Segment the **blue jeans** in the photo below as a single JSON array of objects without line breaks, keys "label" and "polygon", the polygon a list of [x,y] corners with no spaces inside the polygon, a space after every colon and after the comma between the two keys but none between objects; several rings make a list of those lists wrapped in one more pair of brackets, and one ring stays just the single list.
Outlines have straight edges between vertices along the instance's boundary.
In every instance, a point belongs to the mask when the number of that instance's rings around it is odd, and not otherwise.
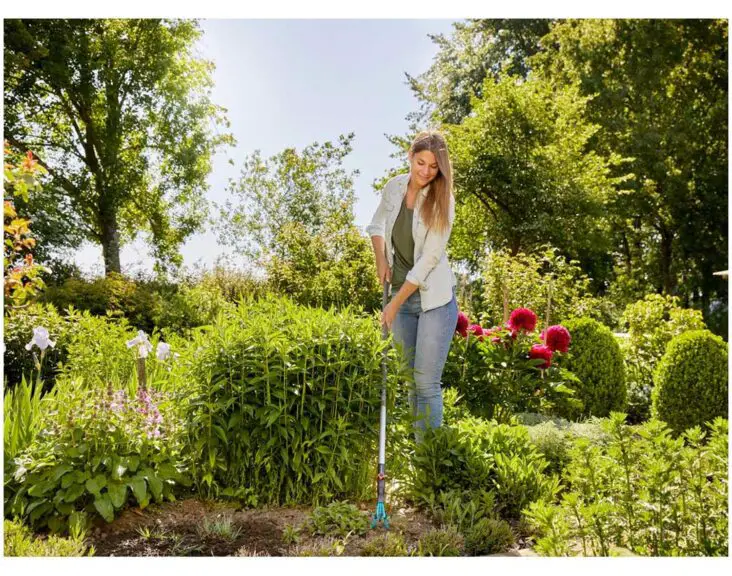
[{"label": "blue jeans", "polygon": [[414,382],[409,385],[408,399],[412,414],[415,419],[415,437],[419,443],[426,427],[437,428],[442,424],[443,402],[441,384],[441,377],[456,327],[458,311],[455,294],[450,302],[440,307],[422,312],[420,294],[417,289],[401,306],[392,324],[393,339],[403,348],[406,360],[414,372]]}]

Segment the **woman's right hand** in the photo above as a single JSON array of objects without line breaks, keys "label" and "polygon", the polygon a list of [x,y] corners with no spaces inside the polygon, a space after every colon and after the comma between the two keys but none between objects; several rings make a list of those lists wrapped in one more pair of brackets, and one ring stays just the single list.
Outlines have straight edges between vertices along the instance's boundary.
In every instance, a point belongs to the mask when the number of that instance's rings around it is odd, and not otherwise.
[{"label": "woman's right hand", "polygon": [[389,267],[385,257],[377,260],[377,273],[380,284],[383,286],[385,281],[391,282],[391,268]]}]

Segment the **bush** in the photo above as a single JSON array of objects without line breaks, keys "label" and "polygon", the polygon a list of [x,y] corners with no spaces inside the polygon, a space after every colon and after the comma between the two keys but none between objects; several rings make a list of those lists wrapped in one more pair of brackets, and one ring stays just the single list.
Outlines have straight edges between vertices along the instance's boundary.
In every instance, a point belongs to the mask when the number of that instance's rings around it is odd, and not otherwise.
[{"label": "bush", "polygon": [[492,491],[497,511],[508,517],[517,517],[521,509],[531,501],[553,494],[558,488],[556,477],[543,474],[548,464],[533,446],[524,427],[493,423],[477,418],[468,418],[458,422],[454,428],[427,429],[423,442],[417,445],[414,460],[414,471],[410,481],[411,496],[421,507],[429,507],[439,500],[440,493],[455,490],[469,492]]},{"label": "bush", "polygon": [[471,555],[484,555],[502,552],[511,547],[515,542],[515,537],[509,524],[503,520],[492,518],[482,518],[465,532],[465,551]]},{"label": "bush", "polygon": [[[356,315],[349,308],[339,311],[299,307],[288,299],[269,297],[255,302],[250,298],[230,314],[220,316],[212,327],[196,333],[188,353],[182,356],[180,366],[190,365],[190,370],[179,375],[179,382],[185,382],[189,402],[186,406],[190,432],[190,450],[196,464],[196,480],[199,489],[207,494],[218,494],[221,488],[253,487],[261,504],[304,503],[318,504],[335,498],[356,499],[372,493],[382,381],[381,354],[385,346],[375,318]],[[398,355],[389,352],[388,384],[390,404],[393,404],[396,382],[403,382]],[[390,427],[399,424],[399,411],[390,407]]]},{"label": "bush", "polygon": [[19,521],[4,520],[4,556],[9,557],[69,557],[94,556],[94,547],[88,549],[84,542],[84,533],[82,532],[69,538],[64,538],[54,535],[50,535],[46,537],[35,537],[28,528]]},{"label": "bush", "polygon": [[143,508],[151,501],[161,502],[165,499],[173,499],[173,488],[182,485],[191,485],[186,476],[188,459],[182,448],[183,425],[178,415],[180,400],[154,391],[136,390],[133,385],[121,390],[89,388],[80,381],[61,379],[56,386],[51,409],[43,415],[45,424],[30,447],[15,459],[5,478],[5,514],[25,518],[34,527],[49,527],[54,533],[66,530],[70,518],[79,511],[92,515],[101,515],[108,523],[131,500]]},{"label": "bush", "polygon": [[678,335],[691,330],[701,330],[706,328],[700,311],[679,307],[679,298],[656,294],[650,294],[643,299],[627,306],[623,314],[622,321],[628,330],[628,338],[621,341],[621,348],[625,362],[628,397],[628,414],[630,423],[639,423],[650,418],[651,395],[654,385],[653,374],[671,339]]},{"label": "bush", "polygon": [[418,541],[417,546],[416,555],[420,556],[441,557],[451,557],[460,556],[464,548],[464,538],[454,526],[449,526],[441,529],[433,529],[424,534]]},{"label": "bush", "polygon": [[640,426],[632,427],[625,424],[625,414],[615,412],[602,424],[609,438],[606,444],[594,444],[583,438],[575,439],[571,452],[571,461],[562,476],[567,486],[558,502],[549,500],[534,502],[525,511],[526,518],[538,529],[537,552],[552,555],[571,555],[579,544],[584,555],[611,555],[613,546],[624,546],[636,554],[654,556],[727,556],[728,549],[728,421],[718,417],[712,424],[709,436],[698,427],[691,428],[675,440],[664,422],[652,420]]},{"label": "bush", "polygon": [[571,351],[566,366],[580,381],[569,385],[575,389],[576,395],[585,407],[580,411],[572,409],[557,411],[559,415],[573,419],[580,417],[594,416],[605,417],[612,411],[622,410],[626,406],[627,398],[623,360],[619,346],[609,329],[591,318],[585,318],[568,321],[567,326],[573,337]]},{"label": "bush", "polygon": [[490,324],[501,324],[507,320],[504,316],[504,296],[506,313],[514,308],[525,307],[533,309],[545,321],[549,310],[549,324],[563,323],[572,318],[588,317],[614,325],[617,314],[612,304],[607,300],[591,296],[591,280],[583,273],[578,261],[568,260],[559,254],[557,248],[547,247],[542,251],[529,254],[520,252],[513,256],[505,249],[488,253],[481,266],[484,307],[482,320]]},{"label": "bush", "polygon": [[345,502],[334,502],[326,506],[319,506],[314,509],[310,518],[310,525],[311,531],[314,535],[333,536],[337,536],[344,537],[351,533],[362,535],[369,529],[369,521],[365,513],[361,512],[357,507],[352,504]]},{"label": "bush", "polygon": [[654,415],[667,423],[677,434],[696,425],[702,426],[719,416],[728,418],[728,355],[727,346],[721,338],[705,330],[683,333],[672,340],[658,365],[655,375],[656,384],[652,396],[652,410]]},{"label": "bush", "polygon": [[409,556],[407,546],[403,535],[390,532],[378,536],[363,546],[361,555],[368,557],[388,557]]}]

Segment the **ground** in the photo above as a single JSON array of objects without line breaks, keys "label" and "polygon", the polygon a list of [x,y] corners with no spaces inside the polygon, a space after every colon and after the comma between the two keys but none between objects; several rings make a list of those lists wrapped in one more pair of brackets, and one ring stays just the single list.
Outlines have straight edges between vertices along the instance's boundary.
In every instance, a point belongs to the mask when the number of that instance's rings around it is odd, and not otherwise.
[{"label": "ground", "polygon": [[[91,530],[87,541],[94,546],[95,556],[295,556],[307,550],[340,543],[330,538],[310,535],[306,529],[300,529],[298,543],[285,543],[283,535],[288,525],[297,528],[305,524],[312,510],[309,506],[242,510],[234,504],[187,499],[175,502],[149,506],[145,510],[127,509],[111,525],[102,521]],[[391,510],[391,532],[403,534],[408,547],[413,547],[421,535],[435,527],[429,518],[414,508]],[[344,556],[360,556],[366,543],[385,532],[380,526],[362,536],[351,535],[340,552]],[[206,524],[230,519],[233,529],[229,535],[203,529]],[[522,538],[517,545],[500,555],[533,555]],[[364,512],[372,513],[372,503],[359,506]]]}]

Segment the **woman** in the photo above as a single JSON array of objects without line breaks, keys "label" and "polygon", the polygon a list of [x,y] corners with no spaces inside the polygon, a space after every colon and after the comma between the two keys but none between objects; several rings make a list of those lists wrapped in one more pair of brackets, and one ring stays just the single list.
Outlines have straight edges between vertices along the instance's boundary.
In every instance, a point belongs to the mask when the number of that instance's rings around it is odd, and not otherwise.
[{"label": "woman", "polygon": [[441,376],[455,329],[458,313],[454,287],[457,282],[447,259],[446,247],[451,231],[455,213],[451,169],[446,142],[441,134],[431,131],[418,134],[409,148],[410,172],[390,179],[383,189],[382,199],[367,230],[373,244],[379,281],[392,283],[392,296],[382,315],[381,321],[393,332],[395,341],[401,345],[414,372],[414,383],[410,387],[408,398],[412,413],[416,420],[415,437],[420,442],[426,426],[434,428],[441,426],[443,409]]}]

